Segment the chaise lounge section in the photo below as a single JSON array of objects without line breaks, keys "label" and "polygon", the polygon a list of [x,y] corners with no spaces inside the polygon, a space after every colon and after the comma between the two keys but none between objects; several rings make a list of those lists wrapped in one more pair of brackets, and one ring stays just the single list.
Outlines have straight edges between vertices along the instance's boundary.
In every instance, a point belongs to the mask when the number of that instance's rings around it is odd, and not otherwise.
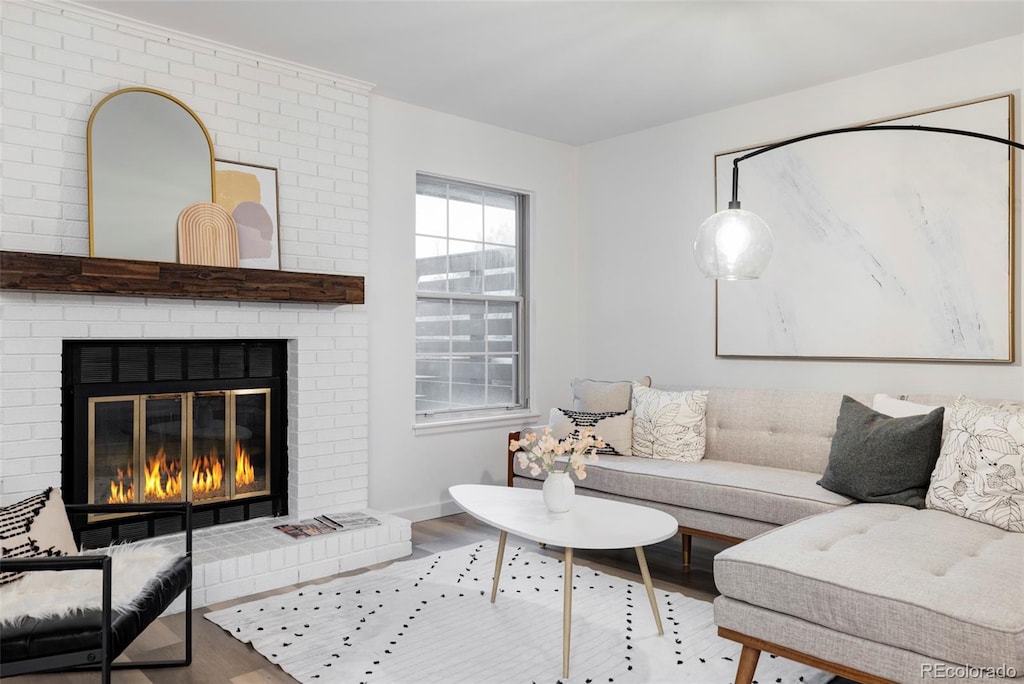
[{"label": "chaise lounge section", "polygon": [[744,644],[745,668],[738,673],[737,682],[752,682],[759,651],[768,651],[863,682],[940,680],[961,681],[1023,682],[1024,672],[1024,536],[942,511],[885,504],[860,504],[802,520],[725,550],[714,558],[714,577],[721,595],[715,600],[715,619],[721,635]]}]

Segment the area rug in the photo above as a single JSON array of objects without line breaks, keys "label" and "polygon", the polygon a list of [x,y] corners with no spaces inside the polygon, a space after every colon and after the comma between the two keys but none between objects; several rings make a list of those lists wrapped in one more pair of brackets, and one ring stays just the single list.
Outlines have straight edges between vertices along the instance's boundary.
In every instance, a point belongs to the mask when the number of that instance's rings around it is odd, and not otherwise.
[{"label": "area rug", "polygon": [[[575,564],[569,678],[561,678],[563,561],[508,544],[496,604],[488,601],[497,543],[488,541],[340,579],[206,614],[207,618],[256,650],[300,682],[418,684],[431,682],[514,683],[628,683],[691,682],[703,684],[730,684],[734,678],[741,645],[717,637],[710,603],[656,589],[665,635],[659,637],[644,586]],[[829,674],[764,653],[755,674],[758,682],[828,682]]]}]

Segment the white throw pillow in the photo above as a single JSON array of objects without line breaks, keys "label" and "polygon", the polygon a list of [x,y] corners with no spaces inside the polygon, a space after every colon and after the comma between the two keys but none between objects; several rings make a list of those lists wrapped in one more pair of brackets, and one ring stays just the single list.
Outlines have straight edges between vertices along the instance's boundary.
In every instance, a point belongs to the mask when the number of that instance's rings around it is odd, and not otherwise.
[{"label": "white throw pillow", "polygon": [[[874,394],[872,409],[880,413],[896,418],[920,415],[926,415],[938,407],[929,405],[921,404],[893,397],[887,394]],[[951,408],[946,406],[943,417],[943,440],[948,433]]]},{"label": "white throw pillow", "polygon": [[551,429],[553,438],[560,440],[570,436],[577,436],[580,429],[593,428],[595,437],[600,437],[607,445],[596,452],[601,455],[631,455],[632,411],[612,412],[584,412],[565,409],[551,408],[548,425]]},{"label": "white throw pillow", "polygon": [[952,407],[949,434],[944,443],[932,477],[926,500],[926,506],[992,525],[1013,532],[1024,532],[1024,413],[1004,410],[984,405],[961,395]]},{"label": "white throw pillow", "polygon": [[708,392],[703,390],[676,392],[648,388],[634,383],[632,390],[633,423],[632,440],[632,455],[662,459],[692,462],[700,461],[704,456],[706,441],[706,411]]}]

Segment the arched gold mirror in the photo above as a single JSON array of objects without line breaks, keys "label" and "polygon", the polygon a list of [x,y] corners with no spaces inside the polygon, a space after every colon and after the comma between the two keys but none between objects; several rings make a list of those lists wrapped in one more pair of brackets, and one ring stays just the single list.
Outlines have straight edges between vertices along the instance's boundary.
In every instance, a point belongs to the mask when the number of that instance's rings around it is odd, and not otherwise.
[{"label": "arched gold mirror", "polygon": [[90,256],[172,262],[177,262],[177,220],[183,209],[196,202],[211,202],[215,197],[213,144],[208,131],[193,111],[179,100],[165,93],[145,88],[127,88],[108,95],[93,110],[87,130]]}]

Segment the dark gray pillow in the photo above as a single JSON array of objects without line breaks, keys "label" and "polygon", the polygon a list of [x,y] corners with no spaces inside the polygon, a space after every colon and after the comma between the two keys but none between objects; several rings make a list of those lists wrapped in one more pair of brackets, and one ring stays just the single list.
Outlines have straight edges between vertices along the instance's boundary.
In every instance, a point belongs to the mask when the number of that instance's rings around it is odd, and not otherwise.
[{"label": "dark gray pillow", "polygon": [[837,421],[837,429],[832,441],[828,464],[819,484],[826,489],[865,502],[898,504],[920,508],[925,508],[925,495],[940,451],[944,408],[939,407],[925,415],[896,418],[877,412],[849,397],[844,395]]}]

